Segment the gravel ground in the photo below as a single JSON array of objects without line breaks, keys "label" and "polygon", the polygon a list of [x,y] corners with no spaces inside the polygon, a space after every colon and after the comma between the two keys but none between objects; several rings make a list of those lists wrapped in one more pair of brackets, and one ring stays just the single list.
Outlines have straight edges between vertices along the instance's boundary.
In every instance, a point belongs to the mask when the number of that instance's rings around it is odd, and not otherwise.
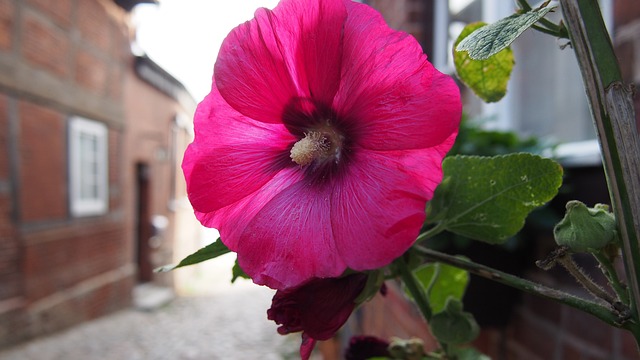
[{"label": "gravel ground", "polygon": [[298,358],[299,335],[281,336],[276,333],[276,324],[266,319],[266,311],[270,305],[273,292],[266,288],[247,283],[241,283],[233,286],[217,287],[215,291],[199,296],[178,297],[166,306],[149,312],[130,309],[90,322],[82,324],[57,334],[35,340],[0,353],[0,359],[5,360],[147,360],[165,359],[178,360],[210,360],[219,359],[232,360],[257,359],[274,360]]}]

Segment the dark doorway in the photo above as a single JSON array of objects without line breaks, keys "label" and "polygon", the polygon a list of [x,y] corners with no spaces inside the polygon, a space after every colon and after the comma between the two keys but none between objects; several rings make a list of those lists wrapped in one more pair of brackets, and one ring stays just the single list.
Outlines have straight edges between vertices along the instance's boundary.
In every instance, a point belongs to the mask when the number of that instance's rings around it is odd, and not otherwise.
[{"label": "dark doorway", "polygon": [[150,182],[150,170],[148,165],[143,163],[136,164],[136,241],[137,275],[137,280],[141,283],[153,281],[153,272],[151,260],[151,255],[150,238],[154,235],[152,234],[151,215]]}]

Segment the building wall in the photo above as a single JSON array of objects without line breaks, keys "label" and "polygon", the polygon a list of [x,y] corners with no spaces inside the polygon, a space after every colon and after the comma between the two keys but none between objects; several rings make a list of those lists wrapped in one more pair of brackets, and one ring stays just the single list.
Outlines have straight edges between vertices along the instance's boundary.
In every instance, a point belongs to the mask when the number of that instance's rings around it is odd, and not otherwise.
[{"label": "building wall", "polygon": [[394,29],[406,32],[412,35],[423,44],[427,41],[425,32],[424,21],[425,11],[431,0],[398,0],[394,1],[382,0],[368,0],[364,2],[382,13],[388,25]]},{"label": "building wall", "polygon": [[[149,162],[155,180],[151,189],[152,212],[171,217],[172,212],[168,207],[170,197],[184,197],[184,186],[168,179],[177,178],[177,157],[162,157],[160,149],[168,150],[175,114],[179,112],[191,118],[194,104],[178,105],[179,101],[146,84],[135,76],[130,44],[129,14],[110,0],[0,0],[0,347],[12,345],[22,340],[61,329],[130,306],[132,289],[137,279],[135,225],[131,219],[136,210],[134,168],[137,161]],[[69,134],[70,118],[78,116],[99,122],[107,126],[108,150],[108,210],[103,215],[74,217],[70,211]],[[172,262],[171,246],[176,228],[170,228],[156,264]],[[186,126],[177,131],[182,151],[190,135]],[[170,278],[158,280],[171,283]]]},{"label": "building wall", "polygon": [[[636,90],[640,84],[640,3],[633,0],[614,0],[614,7],[615,26],[614,41],[615,50],[620,64],[623,78],[626,83],[635,85]],[[640,97],[636,95],[634,99],[637,126],[640,127]]]},{"label": "building wall", "polygon": [[[124,21],[126,14],[109,1],[63,0],[54,2],[39,0],[14,1],[5,0],[0,3],[0,121],[1,128],[0,178],[0,345],[12,344],[21,339],[49,332],[129,305],[133,271],[128,253],[122,250],[130,247],[123,223],[122,190],[123,186],[122,159],[118,144],[123,141],[125,120],[122,100],[121,81],[125,75],[128,50],[128,34]],[[109,150],[109,211],[101,216],[79,218],[71,216],[69,209],[67,130],[69,117],[78,115],[103,122],[108,126]]]},{"label": "building wall", "polygon": [[[137,223],[138,218],[135,186],[128,186],[123,193],[126,204],[125,220],[127,231],[134,234],[134,248],[137,241],[143,241],[142,247],[148,245],[151,268],[177,262],[174,250],[182,235],[199,228],[191,207],[186,200],[186,188],[180,167],[182,156],[186,147],[192,140],[191,129],[191,121],[195,107],[193,100],[181,104],[142,79],[135,73],[126,73],[124,84],[124,101],[128,120],[125,143],[126,162],[125,183],[136,184],[136,167],[140,164],[148,165],[148,179],[150,188],[149,211],[151,218],[142,219],[141,226],[151,226],[153,216],[162,216],[168,220],[168,227],[156,235],[151,230],[153,239],[136,239]],[[151,275],[155,282],[166,285],[173,285],[173,273],[155,273]],[[178,226],[178,220],[181,216],[188,219]],[[185,241],[198,241],[199,237],[195,236]]]}]

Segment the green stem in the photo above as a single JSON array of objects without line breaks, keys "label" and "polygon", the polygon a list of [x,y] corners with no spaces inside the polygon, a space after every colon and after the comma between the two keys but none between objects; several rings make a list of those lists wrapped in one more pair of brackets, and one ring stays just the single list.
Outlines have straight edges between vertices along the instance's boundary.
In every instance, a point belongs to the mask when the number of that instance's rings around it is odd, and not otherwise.
[{"label": "green stem", "polygon": [[[395,263],[397,266],[400,275],[407,289],[412,296],[415,302],[427,323],[430,321],[433,315],[433,311],[428,300],[427,294],[425,293],[423,289],[418,283],[413,272],[408,267],[403,258],[399,258]],[[440,347],[445,354],[448,354],[449,349],[447,343],[439,342]]]},{"label": "green stem", "polygon": [[475,275],[495,281],[532,294],[556,301],[583,311],[592,315],[613,326],[626,328],[630,330],[635,327],[640,332],[640,328],[637,322],[626,322],[621,325],[621,319],[612,311],[607,307],[572,295],[504,272],[461,258],[456,257],[433,250],[419,246],[413,248],[420,254],[432,260],[441,262],[466,270]]},{"label": "green stem", "polygon": [[446,228],[446,226],[444,222],[440,222],[435,225],[435,226],[424,232],[419,235],[416,240],[415,243],[419,243],[425,240],[433,237],[447,229]]},{"label": "green stem", "polygon": [[557,263],[561,264],[574,278],[581,285],[590,293],[597,298],[601,299],[612,305],[616,302],[616,299],[597,284],[587,275],[585,274],[584,270],[577,265],[569,253],[564,256],[556,259]]},{"label": "green stem", "polygon": [[441,271],[441,267],[439,263],[435,263],[434,266],[434,273],[430,283],[429,284],[426,290],[426,294],[430,294],[438,280],[440,276]]},{"label": "green stem", "polygon": [[561,37],[561,35],[559,31],[556,31],[548,29],[545,27],[539,26],[534,24],[530,27],[540,32],[545,33],[551,35],[555,37]]},{"label": "green stem", "polygon": [[617,272],[608,256],[600,252],[592,253],[599,263],[602,271],[608,281],[610,285],[617,295],[620,301],[624,304],[629,305],[629,298],[627,289],[624,287],[619,279]]},{"label": "green stem", "polygon": [[[616,57],[597,2],[590,0],[560,0],[564,18],[582,75],[598,137],[601,145],[604,167],[610,194],[621,240],[626,273],[629,282],[631,299],[630,305],[634,319],[639,321],[638,310],[640,299],[640,177],[637,172],[640,167],[640,138],[637,131],[631,91],[623,85]],[[635,339],[640,342],[640,336]]]},{"label": "green stem", "polygon": [[426,295],[422,289],[418,284],[413,273],[409,269],[403,258],[400,258],[395,262],[398,268],[401,277],[407,289],[410,293],[426,321],[429,322],[433,314],[431,307],[429,303]]},{"label": "green stem", "polygon": [[[554,36],[562,38],[568,38],[568,34],[563,31],[563,26],[556,24],[549,20],[542,18],[537,22],[543,26],[532,25],[532,28],[542,32],[547,33]],[[530,6],[526,0],[518,0],[518,3],[522,10],[526,12],[531,11],[532,7]]]}]

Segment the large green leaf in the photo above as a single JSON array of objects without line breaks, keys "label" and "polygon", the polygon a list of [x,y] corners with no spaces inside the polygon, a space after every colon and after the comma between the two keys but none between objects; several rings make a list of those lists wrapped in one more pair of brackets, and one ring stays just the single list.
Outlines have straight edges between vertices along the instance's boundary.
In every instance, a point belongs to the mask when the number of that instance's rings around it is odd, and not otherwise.
[{"label": "large green leaf", "polygon": [[427,208],[429,222],[439,222],[448,231],[474,239],[494,244],[503,243],[518,232],[524,224],[526,216],[534,209],[546,203],[555,196],[562,181],[562,167],[554,161],[530,154],[521,153],[492,157],[466,156],[447,157],[443,163],[444,178],[434,195]]},{"label": "large green leaf", "polygon": [[[482,60],[475,60],[471,58],[467,52],[454,51],[453,56],[458,77],[482,99],[486,102],[494,102],[498,101],[505,96],[510,75],[514,65],[514,57],[511,48],[505,48],[490,59]],[[471,33],[478,29],[486,28],[485,23],[479,22],[467,25],[457,39],[456,44],[468,39]]]},{"label": "large green leaf", "polygon": [[548,7],[545,2],[541,7],[526,12],[513,14],[494,23],[483,27],[475,31],[455,46],[456,51],[467,51],[470,57],[475,60],[485,60],[498,53],[509,46],[514,40],[535,23],[544,17],[554,7]]},{"label": "large green leaf", "polygon": [[430,263],[414,271],[414,273],[422,285],[427,291],[428,298],[434,314],[444,310],[447,300],[451,297],[461,301],[464,294],[469,280],[469,275],[467,271],[448,265],[441,263]]},{"label": "large green leaf", "polygon": [[158,268],[153,271],[157,272],[167,272],[178,268],[195,264],[208,260],[212,259],[230,252],[230,251],[222,242],[219,237],[214,243],[210,244],[205,247],[200,249],[194,253],[186,257],[182,260],[176,265],[166,265]]}]

